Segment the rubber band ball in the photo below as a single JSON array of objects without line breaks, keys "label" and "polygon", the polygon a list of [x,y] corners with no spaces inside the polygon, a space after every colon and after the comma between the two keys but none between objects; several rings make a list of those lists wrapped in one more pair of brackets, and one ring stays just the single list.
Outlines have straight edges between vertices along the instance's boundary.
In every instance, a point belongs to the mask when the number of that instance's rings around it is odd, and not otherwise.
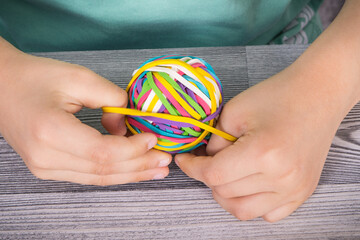
[{"label": "rubber band ball", "polygon": [[[128,108],[135,109],[142,112],[149,113],[156,113],[152,116],[138,116],[130,114],[126,116],[125,121],[128,128],[133,134],[148,132],[154,133],[158,139],[157,145],[153,148],[171,153],[178,153],[187,152],[200,146],[208,143],[211,132],[201,127],[204,125],[214,128],[215,121],[219,114],[223,106],[222,91],[223,93],[222,85],[211,66],[201,58],[189,56],[180,56],[168,55],[149,59],[133,72],[133,77],[127,88],[129,100]],[[171,119],[161,117],[161,116],[172,115]]]}]

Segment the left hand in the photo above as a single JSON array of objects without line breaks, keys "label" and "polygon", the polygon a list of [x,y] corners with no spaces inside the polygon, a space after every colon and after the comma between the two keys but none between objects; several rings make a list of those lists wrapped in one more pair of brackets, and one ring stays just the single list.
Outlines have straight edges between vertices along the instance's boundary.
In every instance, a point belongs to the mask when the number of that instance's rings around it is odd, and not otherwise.
[{"label": "left hand", "polygon": [[189,176],[203,182],[212,189],[214,199],[225,209],[241,220],[247,220],[262,216],[266,221],[275,222],[287,216],[297,209],[314,191],[318,183],[327,154],[336,131],[341,121],[348,111],[349,104],[344,104],[338,95],[328,89],[321,91],[321,81],[318,81],[319,75],[312,73],[307,74],[302,69],[295,65],[249,89],[238,95],[226,104],[220,117],[217,128],[240,138],[233,143],[213,134],[206,150],[210,156],[197,156],[188,153],[177,155],[175,159],[179,167]]}]

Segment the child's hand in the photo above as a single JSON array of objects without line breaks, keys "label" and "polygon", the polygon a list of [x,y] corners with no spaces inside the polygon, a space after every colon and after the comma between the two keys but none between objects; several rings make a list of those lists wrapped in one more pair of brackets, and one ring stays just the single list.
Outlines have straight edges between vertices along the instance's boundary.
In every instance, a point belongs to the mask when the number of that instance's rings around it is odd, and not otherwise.
[{"label": "child's hand", "polygon": [[[168,175],[169,170],[167,166],[171,160],[171,155],[155,150],[150,150],[156,143],[156,137],[151,134],[139,134],[128,138],[123,136],[103,135],[96,130],[80,122],[73,114],[79,111],[82,107],[97,108],[104,106],[113,106],[124,107],[127,103],[126,92],[117,86],[86,68],[80,66],[45,58],[31,56],[20,52],[8,45],[3,52],[8,51],[8,56],[0,60],[0,132],[8,142],[21,156],[32,173],[39,178],[74,182],[83,184],[102,185],[120,184],[162,178]],[[103,125],[113,134],[124,135],[126,130],[121,116],[116,114],[104,114],[102,120]]]},{"label": "child's hand", "polygon": [[295,211],[314,191],[318,183],[327,154],[338,126],[348,110],[351,104],[346,105],[342,99],[351,99],[350,94],[342,98],[324,86],[322,91],[320,81],[316,79],[320,74],[308,74],[294,66],[251,88],[237,96],[226,104],[217,124],[217,128],[240,138],[235,143],[231,143],[213,134],[207,148],[207,153],[213,156],[197,156],[190,154],[178,154],[175,159],[180,168],[189,176],[203,182],[212,189],[214,199],[225,209],[241,220],[247,220],[261,216],[266,220],[272,222],[280,220]]},{"label": "child's hand", "polygon": [[261,216],[266,220],[271,222],[279,220],[290,214],[296,209],[312,194],[316,187],[332,140],[339,125],[348,112],[360,99],[360,34],[353,31],[360,27],[360,1],[348,1],[345,4],[337,18],[315,42],[289,67],[280,73],[238,95],[226,105],[217,125],[218,128],[240,138],[233,144],[213,134],[207,149],[211,157],[199,157],[189,154],[178,155],[176,159],[180,168],[191,177],[202,181],[212,189],[214,198],[220,205],[240,219],[245,220]]}]

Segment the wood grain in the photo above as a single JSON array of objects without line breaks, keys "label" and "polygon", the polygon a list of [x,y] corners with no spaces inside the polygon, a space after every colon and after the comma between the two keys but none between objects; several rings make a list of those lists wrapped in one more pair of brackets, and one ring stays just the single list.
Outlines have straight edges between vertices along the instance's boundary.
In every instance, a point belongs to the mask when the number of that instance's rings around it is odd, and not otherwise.
[{"label": "wood grain", "polygon": [[[37,180],[28,170],[20,158],[0,135],[0,239],[70,239],[74,238],[107,239],[271,239],[360,239],[360,104],[357,104],[342,122],[333,141],[318,187],[314,195],[291,216],[276,224],[268,224],[261,219],[245,222],[238,221],[216,204],[206,186],[184,175],[175,164],[170,164],[170,175],[166,179],[139,183],[106,187],[88,186],[63,182]],[[139,50],[82,52],[42,53],[36,55],[48,57],[83,65],[125,88],[133,70],[150,57],[167,54],[192,55],[202,57],[212,65],[224,85],[226,101],[240,92],[278,72],[290,64],[305,50],[307,46],[258,46],[254,47],[237,47]],[[101,111],[85,109],[76,115],[83,122],[105,133],[100,123]]]},{"label": "wood grain", "polygon": [[217,205],[208,189],[182,189],[147,191],[131,191],[68,193],[13,194],[0,197],[0,208],[8,211],[0,211],[0,232],[3,238],[9,238],[20,239],[24,236],[31,238],[47,238],[71,239],[75,238],[126,239],[258,239],[266,238],[270,235],[275,239],[324,239],[328,237],[360,237],[356,224],[358,217],[355,213],[360,211],[360,205],[352,204],[360,199],[359,184],[347,184],[343,185],[321,185],[311,199],[297,211],[283,221],[275,224],[269,224],[260,219],[244,222],[240,222]]}]

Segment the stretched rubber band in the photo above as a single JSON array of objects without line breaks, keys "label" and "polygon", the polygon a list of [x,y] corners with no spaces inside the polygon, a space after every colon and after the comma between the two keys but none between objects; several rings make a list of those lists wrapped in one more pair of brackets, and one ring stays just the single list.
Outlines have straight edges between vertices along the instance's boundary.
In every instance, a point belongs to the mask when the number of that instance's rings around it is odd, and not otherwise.
[{"label": "stretched rubber band", "polygon": [[152,117],[161,119],[165,119],[173,122],[182,123],[186,123],[190,125],[190,126],[194,125],[202,129],[215,134],[222,137],[227,140],[234,142],[238,139],[237,138],[227,133],[215,128],[194,119],[188,117],[178,116],[168,115],[170,114],[157,113],[143,112],[138,110],[125,108],[113,107],[104,107],[102,108],[103,112],[113,113],[124,114],[122,115],[141,116]]}]

